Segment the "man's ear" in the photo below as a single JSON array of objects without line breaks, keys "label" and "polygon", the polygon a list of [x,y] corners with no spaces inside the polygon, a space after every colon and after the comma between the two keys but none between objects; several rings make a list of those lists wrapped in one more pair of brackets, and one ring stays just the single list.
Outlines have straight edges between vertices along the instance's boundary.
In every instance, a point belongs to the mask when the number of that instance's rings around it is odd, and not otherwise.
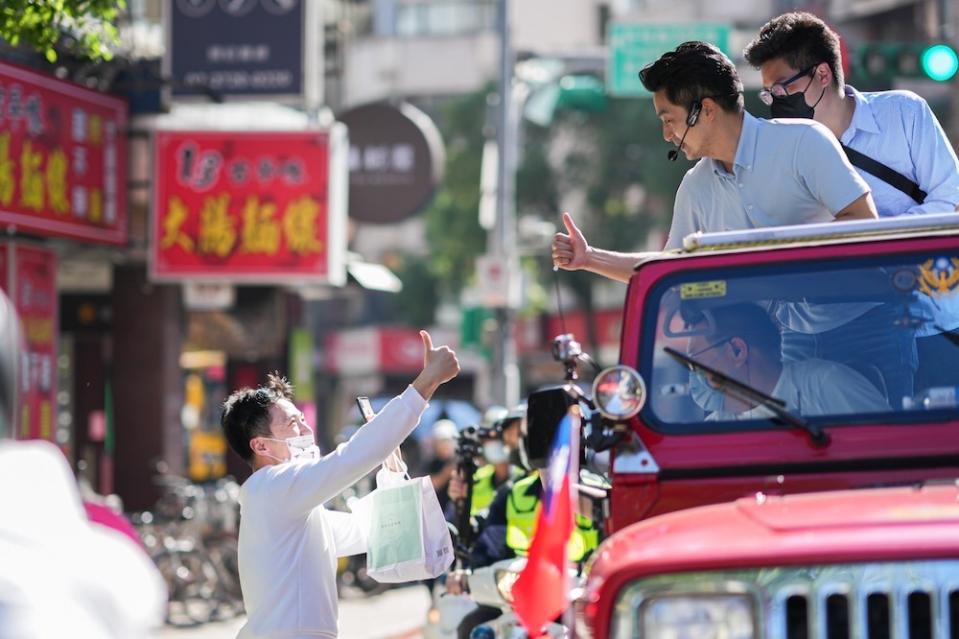
[{"label": "man's ear", "polygon": [[834,75],[831,68],[827,63],[823,62],[818,65],[814,72],[815,83],[819,86],[823,86],[827,87],[833,84],[834,80]]},{"label": "man's ear", "polygon": [[721,110],[720,105],[712,98],[706,97],[701,100],[701,112],[699,118],[701,120],[705,120],[708,122],[713,122]]},{"label": "man's ear", "polygon": [[749,347],[746,341],[739,337],[732,337],[729,341],[730,346],[735,361],[739,363],[743,362],[748,358],[749,352]]},{"label": "man's ear", "polygon": [[266,444],[258,437],[254,437],[249,440],[249,445],[252,452],[256,455],[263,455],[266,451]]}]

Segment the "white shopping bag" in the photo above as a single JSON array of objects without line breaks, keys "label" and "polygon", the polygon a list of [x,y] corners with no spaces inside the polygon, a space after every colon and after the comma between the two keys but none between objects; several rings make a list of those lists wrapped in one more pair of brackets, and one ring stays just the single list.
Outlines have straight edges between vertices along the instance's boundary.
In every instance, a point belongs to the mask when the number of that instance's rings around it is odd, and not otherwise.
[{"label": "white shopping bag", "polygon": [[403,468],[403,472],[389,471],[385,464],[377,474],[377,488],[360,500],[351,500],[349,507],[359,520],[367,542],[367,574],[378,582],[385,583],[408,582],[437,577],[447,571],[453,560],[452,542],[445,518],[429,477],[410,479]]}]

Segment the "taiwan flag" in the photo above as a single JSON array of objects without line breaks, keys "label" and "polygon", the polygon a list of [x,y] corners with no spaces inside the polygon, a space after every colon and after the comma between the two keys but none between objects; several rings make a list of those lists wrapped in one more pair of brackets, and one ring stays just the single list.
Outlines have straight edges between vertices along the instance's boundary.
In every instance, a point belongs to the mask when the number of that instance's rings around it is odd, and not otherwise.
[{"label": "taiwan flag", "polygon": [[512,589],[513,608],[531,638],[542,636],[544,626],[562,614],[568,604],[569,581],[567,566],[567,545],[574,528],[571,476],[578,453],[572,433],[578,437],[579,419],[568,413],[558,427],[546,471],[542,502],[533,539],[530,546],[527,563]]}]

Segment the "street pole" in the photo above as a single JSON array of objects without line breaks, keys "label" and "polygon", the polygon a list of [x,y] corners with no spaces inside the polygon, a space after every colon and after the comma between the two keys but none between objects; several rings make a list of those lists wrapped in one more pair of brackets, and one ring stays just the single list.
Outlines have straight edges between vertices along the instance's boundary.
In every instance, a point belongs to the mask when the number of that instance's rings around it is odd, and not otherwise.
[{"label": "street pole", "polygon": [[[959,12],[951,4],[952,0],[941,0],[940,9],[941,39],[955,48],[959,43],[956,38],[959,33]],[[950,120],[945,129],[954,148],[959,147],[959,91],[951,90]],[[958,80],[952,79],[953,84]]]},{"label": "street pole", "polygon": [[[498,113],[497,142],[499,153],[497,184],[497,212],[493,232],[489,238],[489,253],[497,258],[508,271],[507,282],[519,275],[512,271],[517,265],[514,181],[515,175],[518,113],[513,101],[513,53],[511,43],[509,16],[509,0],[499,0],[497,8],[500,47],[499,109]],[[513,338],[514,311],[507,302],[495,309],[496,330],[493,347],[491,386],[493,403],[510,407],[519,402],[519,374],[515,342]]]}]

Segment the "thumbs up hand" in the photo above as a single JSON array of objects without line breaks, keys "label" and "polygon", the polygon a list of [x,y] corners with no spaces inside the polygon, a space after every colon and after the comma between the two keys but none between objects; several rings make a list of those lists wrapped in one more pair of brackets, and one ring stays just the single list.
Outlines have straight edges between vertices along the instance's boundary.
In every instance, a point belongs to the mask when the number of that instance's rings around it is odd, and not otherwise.
[{"label": "thumbs up hand", "polygon": [[582,232],[575,224],[569,212],[563,212],[563,222],[567,233],[557,233],[554,237],[552,245],[552,257],[554,266],[569,270],[579,270],[586,266],[589,247]]},{"label": "thumbs up hand", "polygon": [[423,330],[420,333],[424,348],[424,363],[423,370],[413,383],[414,388],[418,391],[423,398],[428,400],[439,386],[454,378],[461,370],[455,353],[447,345],[434,348],[431,337],[427,331]]}]

